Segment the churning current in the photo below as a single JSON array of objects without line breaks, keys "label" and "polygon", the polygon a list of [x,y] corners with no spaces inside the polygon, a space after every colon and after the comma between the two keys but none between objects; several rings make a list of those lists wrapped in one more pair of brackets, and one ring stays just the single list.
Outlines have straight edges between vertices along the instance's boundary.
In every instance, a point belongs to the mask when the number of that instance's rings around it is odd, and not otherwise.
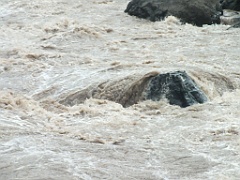
[{"label": "churning current", "polygon": [[[40,179],[85,179],[157,179],[240,179],[240,173],[240,110],[240,64],[240,48],[239,29],[228,29],[229,25],[206,25],[199,27],[188,24],[182,25],[178,19],[171,16],[160,22],[152,22],[127,15],[124,11],[129,1],[125,0],[32,0],[13,1],[1,0],[0,5],[0,144],[0,179],[8,180],[23,179],[35,180]],[[129,94],[124,91],[133,84],[138,82],[147,74],[166,73],[184,70],[198,85],[209,99],[202,104],[197,104],[184,108],[170,104],[164,98],[159,101],[143,100],[125,107],[116,100],[120,94]],[[99,90],[96,96],[90,97],[89,93],[95,93],[94,88]],[[139,92],[135,87],[134,92]]]}]

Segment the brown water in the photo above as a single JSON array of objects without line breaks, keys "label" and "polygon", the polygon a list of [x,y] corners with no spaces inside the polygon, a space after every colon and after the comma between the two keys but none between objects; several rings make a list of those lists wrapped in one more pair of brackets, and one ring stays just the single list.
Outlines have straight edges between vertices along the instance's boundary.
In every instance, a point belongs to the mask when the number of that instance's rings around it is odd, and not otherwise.
[{"label": "brown water", "polygon": [[[129,16],[123,12],[127,6],[128,0],[38,0],[34,1],[26,0],[17,1],[1,0],[0,5],[0,166],[0,180],[21,179],[134,179],[236,179],[240,179],[240,110],[240,65],[240,42],[239,29],[228,29],[228,25],[214,25],[200,28],[187,24],[181,26],[178,19],[169,16],[165,21],[152,23]],[[145,101],[126,108],[116,102],[98,98],[114,99],[118,94],[124,94],[127,88],[141,79],[145,74],[156,72],[163,73],[182,69],[190,74],[207,95],[209,99],[207,103],[184,108],[169,105],[166,101],[157,102]],[[96,97],[83,101],[81,94],[88,94],[94,87],[101,87],[102,83],[104,87]]]}]

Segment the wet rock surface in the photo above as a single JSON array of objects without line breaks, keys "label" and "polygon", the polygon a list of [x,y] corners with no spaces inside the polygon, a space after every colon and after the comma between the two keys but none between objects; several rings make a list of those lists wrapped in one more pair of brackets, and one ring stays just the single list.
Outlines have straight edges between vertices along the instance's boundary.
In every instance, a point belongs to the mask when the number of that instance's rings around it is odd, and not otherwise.
[{"label": "wet rock surface", "polygon": [[220,23],[220,15],[222,14],[221,10],[221,6],[218,0],[203,0],[205,1],[199,0],[192,1],[186,0],[132,0],[128,5],[125,11],[127,14],[136,16],[140,18],[148,19],[152,21],[158,21],[163,19],[168,16],[172,15],[180,19],[184,23],[190,23],[194,25],[201,26],[204,24],[211,24]]},{"label": "wet rock surface", "polygon": [[229,9],[237,11],[240,11],[240,0],[220,0],[220,2],[223,10],[224,9]]},{"label": "wet rock surface", "polygon": [[186,72],[182,71],[178,71],[176,72],[168,73],[164,74],[160,74],[155,77],[152,78],[149,84],[149,88],[147,91],[147,99],[150,99],[156,101],[163,99],[161,98],[166,98],[172,106],[173,105],[177,105],[181,107],[185,107],[190,106],[194,104],[207,102],[207,98],[203,91],[202,91],[190,76],[188,76]]}]

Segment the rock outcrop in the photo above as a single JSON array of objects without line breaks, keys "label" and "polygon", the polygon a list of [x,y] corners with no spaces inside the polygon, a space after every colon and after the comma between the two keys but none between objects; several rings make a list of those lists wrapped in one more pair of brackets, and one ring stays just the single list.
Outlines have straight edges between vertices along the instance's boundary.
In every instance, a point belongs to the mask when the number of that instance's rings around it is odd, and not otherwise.
[{"label": "rock outcrop", "polygon": [[[157,21],[161,20],[170,15],[174,16],[180,19],[184,23],[190,23],[197,26],[201,26],[204,24],[211,24],[220,23],[220,17],[222,13],[221,5],[218,0],[132,0],[128,5],[125,11],[126,13],[142,18],[148,19],[152,21]],[[225,5],[226,3],[221,2]]]}]

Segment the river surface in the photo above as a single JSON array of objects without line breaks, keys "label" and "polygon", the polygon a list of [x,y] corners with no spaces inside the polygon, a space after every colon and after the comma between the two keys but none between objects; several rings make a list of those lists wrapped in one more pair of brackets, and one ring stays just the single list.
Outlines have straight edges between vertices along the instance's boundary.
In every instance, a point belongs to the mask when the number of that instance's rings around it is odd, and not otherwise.
[{"label": "river surface", "polygon": [[[0,7],[0,180],[26,179],[31,180],[57,180],[61,179],[76,180],[104,179],[141,180],[201,179],[236,180],[240,179],[240,44],[240,29],[228,29],[228,25],[208,25],[201,27],[196,27],[189,24],[181,25],[179,20],[174,17],[169,17],[161,22],[151,22],[127,15],[124,11],[129,1],[125,0],[13,0],[1,0]],[[159,102],[143,101],[126,108],[115,102],[106,99],[112,99],[146,74],[156,72],[161,73],[172,72],[177,70],[186,71],[197,83],[208,97],[208,102],[184,108],[168,104],[165,99]],[[102,83],[108,85],[97,98],[82,99],[81,92],[87,93],[94,87],[100,87]]]}]

